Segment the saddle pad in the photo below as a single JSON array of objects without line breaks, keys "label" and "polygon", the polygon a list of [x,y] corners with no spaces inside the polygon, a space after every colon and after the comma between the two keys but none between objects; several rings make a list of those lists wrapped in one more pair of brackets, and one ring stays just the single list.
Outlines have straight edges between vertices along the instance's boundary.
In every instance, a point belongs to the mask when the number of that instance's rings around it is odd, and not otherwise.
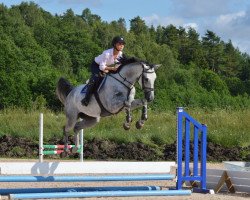
[{"label": "saddle pad", "polygon": [[86,84],[81,91],[81,93],[86,94],[88,86],[88,84]]}]

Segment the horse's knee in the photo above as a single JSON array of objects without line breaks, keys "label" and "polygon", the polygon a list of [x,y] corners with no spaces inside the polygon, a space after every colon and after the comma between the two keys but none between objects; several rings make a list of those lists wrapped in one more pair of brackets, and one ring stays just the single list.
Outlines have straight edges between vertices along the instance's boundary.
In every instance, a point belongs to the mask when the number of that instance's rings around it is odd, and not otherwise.
[{"label": "horse's knee", "polygon": [[124,104],[125,108],[130,108],[131,106],[131,101],[125,101]]}]

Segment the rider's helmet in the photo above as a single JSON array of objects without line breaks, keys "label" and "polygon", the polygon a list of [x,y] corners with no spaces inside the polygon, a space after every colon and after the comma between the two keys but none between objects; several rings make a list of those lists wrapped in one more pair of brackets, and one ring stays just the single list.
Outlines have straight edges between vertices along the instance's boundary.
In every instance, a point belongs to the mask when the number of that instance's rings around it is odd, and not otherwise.
[{"label": "rider's helmet", "polygon": [[112,45],[114,48],[117,43],[121,43],[126,44],[126,43],[123,37],[121,36],[117,36],[113,38],[112,43]]}]

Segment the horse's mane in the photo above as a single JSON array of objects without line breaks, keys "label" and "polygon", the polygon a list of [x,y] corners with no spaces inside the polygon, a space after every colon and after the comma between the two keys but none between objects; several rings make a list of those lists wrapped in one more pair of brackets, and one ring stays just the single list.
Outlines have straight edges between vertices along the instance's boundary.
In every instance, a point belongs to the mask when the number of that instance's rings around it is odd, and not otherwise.
[{"label": "horse's mane", "polygon": [[131,57],[127,58],[128,57],[124,57],[119,60],[121,64],[121,66],[119,67],[121,67],[128,64],[139,62],[141,62],[141,60],[135,57]]},{"label": "horse's mane", "polygon": [[119,59],[119,61],[121,64],[118,69],[115,73],[119,72],[124,66],[129,64],[136,63],[143,63],[150,64],[146,61],[144,61],[138,58],[134,57],[123,57]]}]

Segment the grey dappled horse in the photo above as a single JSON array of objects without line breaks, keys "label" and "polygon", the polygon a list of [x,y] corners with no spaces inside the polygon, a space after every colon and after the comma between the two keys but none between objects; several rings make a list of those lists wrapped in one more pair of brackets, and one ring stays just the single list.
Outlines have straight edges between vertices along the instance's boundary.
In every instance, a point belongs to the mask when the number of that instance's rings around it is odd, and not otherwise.
[{"label": "grey dappled horse", "polygon": [[[79,146],[79,131],[93,126],[98,122],[99,122],[101,117],[104,117],[119,113],[120,111],[125,110],[126,114],[126,119],[123,125],[126,130],[130,129],[130,124],[132,120],[131,114],[131,110],[142,106],[142,112],[140,120],[137,121],[136,126],[138,129],[142,127],[147,119],[147,102],[151,102],[154,98],[154,84],[156,77],[155,71],[160,65],[151,65],[144,62],[133,62],[119,67],[118,72],[107,74],[96,93],[92,95],[88,106],[82,106],[81,101],[85,95],[84,90],[85,84],[75,87],[72,86],[66,79],[62,78],[58,81],[56,92],[59,99],[64,105],[66,117],[66,124],[63,129],[64,135],[64,143],[65,147],[64,151],[61,155],[61,157],[65,157],[69,153],[68,144],[68,135],[70,130],[74,128],[75,138],[75,143],[76,147],[71,150],[72,154],[76,152]],[[135,89],[134,84],[138,81],[144,93],[145,99],[134,99],[135,93]],[[77,120],[81,117],[81,121]]]}]

